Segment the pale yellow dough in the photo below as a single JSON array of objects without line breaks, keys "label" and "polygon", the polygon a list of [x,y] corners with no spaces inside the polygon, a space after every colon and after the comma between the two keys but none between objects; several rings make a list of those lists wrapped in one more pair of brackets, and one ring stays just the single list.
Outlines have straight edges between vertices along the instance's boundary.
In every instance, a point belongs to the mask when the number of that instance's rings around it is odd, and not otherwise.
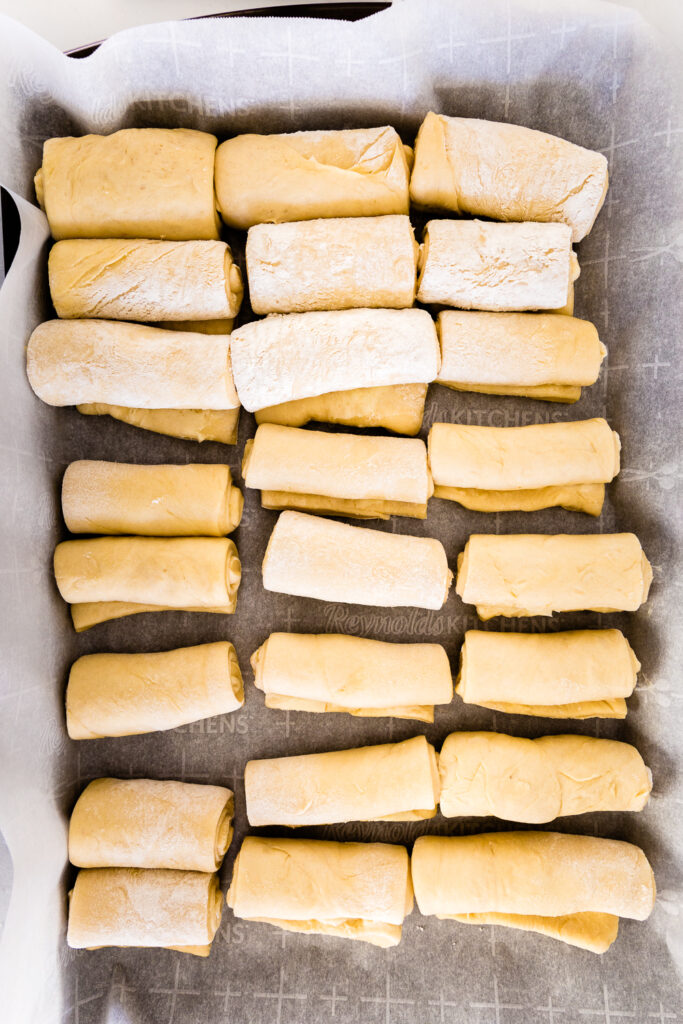
[{"label": "pale yellow dough", "polygon": [[304,426],[312,421],[326,422],[363,428],[376,427],[406,435],[416,435],[421,430],[428,384],[399,384],[386,386],[353,389],[285,402],[257,410],[255,416],[257,424],[272,423],[288,426]]},{"label": "pale yellow dough", "polygon": [[485,620],[500,615],[514,616],[551,615],[555,612],[582,610],[609,611],[635,611],[647,598],[652,578],[651,567],[636,536],[628,533],[616,534],[566,535],[519,534],[515,535],[472,535],[459,557],[456,590],[465,604],[476,604],[479,617]]},{"label": "pale yellow dough", "polygon": [[332,131],[306,131],[276,135],[240,135],[221,144],[216,151],[215,179],[218,207],[224,221],[230,226],[245,229],[259,223],[302,221],[316,218],[372,216],[409,213],[409,169],[406,151],[393,127]]},{"label": "pale yellow dough", "polygon": [[191,410],[163,409],[153,410],[130,408],[102,403],[78,404],[78,411],[86,415],[107,415],[126,423],[153,432],[195,441],[213,441],[233,445],[237,443],[240,408],[225,410]]},{"label": "pale yellow dough", "polygon": [[315,310],[338,310],[363,307],[380,308],[411,308],[415,299],[418,247],[408,215],[390,215],[378,217],[331,218],[272,225],[260,223],[249,229],[246,246],[247,271],[252,309],[256,314],[300,312]]},{"label": "pale yellow dough", "polygon": [[413,202],[424,207],[435,207],[508,221],[563,222],[572,229],[572,241],[580,241],[591,229],[605,198],[608,186],[608,165],[605,156],[549,134],[517,125],[470,118],[450,117],[429,112],[418,133],[410,190]]},{"label": "pale yellow dough", "polygon": [[438,766],[434,749],[421,734],[403,742],[323,753],[248,761],[245,770],[245,791],[248,819],[251,826],[280,825],[295,827],[353,821],[414,821],[434,817],[439,796]]},{"label": "pale yellow dough", "polygon": [[493,816],[510,821],[533,823],[549,822],[559,817],[596,811],[639,811],[646,805],[652,786],[651,774],[635,747],[614,740],[572,735],[554,735],[528,739],[495,732],[455,732],[446,738],[439,756],[439,766],[441,789],[440,810],[446,817]]},{"label": "pale yellow dough", "polygon": [[223,641],[168,651],[147,653],[101,653],[82,656],[71,667],[66,694],[66,718],[70,739],[91,739],[107,736],[119,736],[166,730],[239,709],[244,703],[243,682],[234,646]]},{"label": "pale yellow dough", "polygon": [[36,198],[45,211],[53,238],[128,238],[186,240],[219,238],[219,220],[215,206],[214,183],[214,163],[217,141],[215,135],[187,129],[122,129],[110,135],[92,135],[48,139],[43,146],[43,162],[35,177]]},{"label": "pale yellow dough", "polygon": [[243,506],[242,492],[233,483],[229,466],[216,464],[143,465],[84,460],[70,464],[65,473],[62,486],[62,510],[67,527],[72,533],[133,534],[157,536],[222,536],[231,532],[239,525]]},{"label": "pale yellow dough", "polygon": [[409,643],[389,643],[347,635],[323,634],[272,633],[253,655],[251,661],[256,687],[264,692],[266,706],[314,712],[346,712],[355,716],[372,717],[390,716],[432,722],[434,717],[434,705],[451,703],[453,686],[448,657],[443,647],[437,644]]},{"label": "pale yellow dough", "polygon": [[303,839],[275,839],[247,835],[235,861],[227,901],[237,918],[265,922],[289,931],[322,934],[364,941],[383,947],[397,945],[400,940],[403,921],[414,905],[408,854],[404,847],[380,843],[345,843]]},{"label": "pale yellow dough", "polygon": [[232,837],[233,793],[225,787],[146,779],[99,778],[93,781],[84,790],[74,806],[69,825],[69,861],[79,867],[91,868],[108,867],[165,868],[212,873],[220,867]]},{"label": "pale yellow dough", "polygon": [[605,493],[605,484],[586,484],[581,485],[551,486],[526,490],[490,490],[435,486],[433,496],[457,502],[470,510],[485,512],[520,511],[533,511],[557,506],[573,511],[579,511],[595,516],[600,516],[603,506]]}]

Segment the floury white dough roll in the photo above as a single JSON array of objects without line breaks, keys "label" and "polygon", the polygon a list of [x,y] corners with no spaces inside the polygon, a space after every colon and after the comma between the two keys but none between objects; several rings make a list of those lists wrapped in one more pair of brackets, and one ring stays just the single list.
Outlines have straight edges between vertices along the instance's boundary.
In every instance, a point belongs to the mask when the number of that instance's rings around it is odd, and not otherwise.
[{"label": "floury white dough roll", "polygon": [[107,868],[80,869],[69,899],[67,942],[71,948],[128,947],[164,947],[201,956],[209,956],[212,942],[221,920],[223,900],[216,873],[159,869]]},{"label": "floury white dough roll", "polygon": [[437,317],[437,330],[440,338],[442,361],[437,382],[456,390],[505,395],[514,395],[548,401],[573,402],[581,397],[581,388],[596,382],[606,351],[595,327],[587,321],[556,313],[525,313],[443,310]]},{"label": "floury white dough roll", "polygon": [[472,630],[466,632],[462,649],[456,691],[464,702],[503,712],[547,717],[584,719],[589,717],[624,718],[627,710],[625,699],[634,691],[640,664],[624,635],[618,629],[603,630],[581,630],[542,634],[506,633]]},{"label": "floury white dough roll", "polygon": [[222,641],[167,651],[146,653],[100,653],[82,656],[71,666],[66,694],[66,717],[68,734],[73,740],[94,739],[107,736],[124,736],[171,729],[207,718],[236,711],[244,704],[243,682],[234,646],[228,642]]},{"label": "floury white dough roll", "polygon": [[43,162],[35,177],[36,196],[47,217],[53,238],[118,238],[182,240],[219,239],[219,219],[215,208],[214,165],[217,138],[212,134],[186,129],[122,129],[110,135],[91,135],[47,139],[43,148]]},{"label": "floury white dough roll", "polygon": [[501,223],[461,220],[432,220],[426,225],[421,255],[417,297],[420,302],[477,310],[495,311],[556,310],[566,306],[574,278],[578,273],[578,265],[571,249],[571,230],[565,224],[517,223]]},{"label": "floury white dough roll", "polygon": [[71,239],[58,242],[51,249],[48,262],[50,292],[58,317],[146,321],[200,321],[233,319],[241,306],[243,287],[239,268],[233,263],[230,249],[224,242],[207,240],[174,242],[143,239]]},{"label": "floury white dough roll", "polygon": [[605,156],[549,134],[517,125],[470,118],[450,117],[429,112],[423,122],[416,141],[414,166],[411,178],[411,199],[420,206],[441,208],[506,221],[562,222],[572,229],[572,241],[578,242],[590,231],[605,199],[608,186],[608,165]]},{"label": "floury white dough roll", "polygon": [[312,431],[269,424],[258,426],[254,440],[247,442],[242,468],[245,486],[261,489],[262,505],[267,508],[292,508],[362,518],[387,518],[392,514],[426,518],[427,502],[433,491],[427,460],[427,449],[422,440]]},{"label": "floury white dough roll", "polygon": [[323,396],[333,399],[332,393],[353,390],[355,395],[362,390],[400,384],[428,384],[437,376],[440,364],[439,344],[433,320],[425,310],[358,309],[273,316],[243,325],[231,335],[232,370],[240,401],[249,412],[310,397]]},{"label": "floury white dough roll", "polygon": [[73,533],[128,534],[159,536],[223,536],[230,533],[240,524],[243,504],[242,492],[233,484],[229,466],[214,464],[163,465],[140,465],[88,460],[70,463],[65,473],[62,486],[62,509],[67,528]]},{"label": "floury white dough roll", "polygon": [[91,868],[108,867],[169,868],[181,870],[212,872],[220,868],[232,837],[233,792],[225,787],[146,779],[101,778],[93,781],[84,790],[74,806],[69,825],[69,861],[79,867]]},{"label": "floury white dough roll", "polygon": [[440,790],[440,810],[446,817],[493,816],[515,822],[544,823],[563,816],[602,811],[641,811],[646,804],[652,787],[652,776],[635,747],[613,740],[573,735],[554,735],[528,739],[495,732],[456,732],[447,736],[439,756]]},{"label": "floury white dough roll", "polygon": [[450,703],[454,691],[448,657],[443,647],[437,644],[389,643],[347,635],[323,634],[272,633],[253,655],[251,661],[256,687],[264,692],[266,707],[314,712],[343,712],[362,717],[396,717],[430,722],[434,721],[434,705]]},{"label": "floury white dough roll", "polygon": [[221,144],[216,151],[215,177],[218,206],[223,220],[232,227],[246,229],[260,223],[276,223],[334,217],[358,217],[409,213],[409,164],[413,151],[404,146],[394,128],[386,127],[330,131],[307,131],[270,135],[241,134]]},{"label": "floury white dough roll", "polygon": [[439,610],[446,602],[452,579],[443,545],[438,540],[383,532],[345,524],[294,511],[285,511],[280,515],[269,541],[263,563],[263,584],[266,590],[329,601],[387,607],[419,607]]},{"label": "floury white dough roll", "polygon": [[247,835],[243,842],[235,862],[227,902],[236,917],[270,924],[288,931],[328,935],[368,942],[381,947],[395,946],[400,941],[403,922],[414,906],[408,852],[404,847],[380,843],[345,843],[303,839],[275,839]]},{"label": "floury white dough roll", "polygon": [[295,427],[304,426],[312,421],[325,422],[362,428],[375,427],[410,436],[418,434],[422,425],[428,384],[400,384],[381,387],[373,387],[353,389],[276,404],[256,411],[255,416],[257,424],[270,423]]},{"label": "floury white dough roll", "polygon": [[416,736],[405,741],[332,752],[248,761],[245,770],[245,792],[250,826],[281,825],[293,827],[360,821],[414,821],[434,817],[439,796],[439,783],[436,753],[424,736]]},{"label": "floury white dough roll", "polygon": [[319,219],[282,224],[259,224],[249,229],[246,247],[247,272],[252,309],[257,314],[297,312],[359,308],[404,308],[413,306],[415,298],[418,248],[408,216],[393,216]]},{"label": "floury white dough roll", "polygon": [[647,598],[652,578],[652,569],[635,534],[617,534],[567,535],[520,534],[516,535],[472,535],[458,558],[457,592],[465,603],[476,605],[479,618],[486,619],[500,615],[513,616],[551,615],[555,612],[585,610],[604,612],[637,610]]}]

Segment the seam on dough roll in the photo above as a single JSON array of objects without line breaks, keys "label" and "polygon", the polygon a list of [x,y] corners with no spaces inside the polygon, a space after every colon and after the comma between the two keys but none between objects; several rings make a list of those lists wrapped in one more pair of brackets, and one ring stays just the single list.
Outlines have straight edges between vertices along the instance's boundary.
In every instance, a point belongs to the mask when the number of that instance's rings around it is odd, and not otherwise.
[{"label": "seam on dough roll", "polygon": [[581,485],[551,486],[526,490],[490,490],[436,486],[434,492],[435,497],[457,502],[470,510],[483,512],[532,511],[554,507],[561,507],[570,511],[584,512],[590,515],[599,516],[602,510],[605,494],[605,484],[587,484]]},{"label": "seam on dough roll", "polygon": [[232,445],[237,443],[240,408],[220,410],[170,409],[139,409],[101,403],[84,403],[77,406],[79,412],[86,415],[106,415],[136,427],[153,432],[198,442],[213,441]]},{"label": "seam on dough roll", "polygon": [[377,427],[397,433],[412,436],[418,434],[422,425],[428,384],[401,384],[345,390],[281,403],[255,411],[256,424],[275,423],[286,426],[301,427],[312,421],[324,422],[361,427]]}]

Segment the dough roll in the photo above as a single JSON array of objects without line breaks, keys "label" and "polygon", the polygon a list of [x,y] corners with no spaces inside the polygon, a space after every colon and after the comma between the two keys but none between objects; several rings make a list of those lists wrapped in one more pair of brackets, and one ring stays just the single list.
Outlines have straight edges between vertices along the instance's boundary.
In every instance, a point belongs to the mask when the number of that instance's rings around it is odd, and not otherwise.
[{"label": "dough roll", "polygon": [[329,935],[368,942],[381,947],[395,946],[400,942],[403,921],[413,908],[413,896],[408,853],[404,847],[381,843],[334,842],[304,839],[275,839],[248,835],[243,842],[235,862],[227,902],[236,917],[272,924],[287,931]]},{"label": "dough roll", "polygon": [[239,526],[243,505],[242,493],[232,480],[228,465],[208,464],[164,465],[140,465],[88,460],[82,460],[70,464],[65,473],[62,486],[62,510],[67,527],[72,533],[135,534],[158,536],[224,536]]},{"label": "dough roll", "polygon": [[402,384],[428,384],[437,376],[440,363],[439,345],[434,322],[425,310],[361,309],[273,316],[243,325],[231,335],[232,369],[240,401],[249,412],[313,396],[325,396],[331,400],[330,392],[353,391],[353,398],[357,403],[360,390]]},{"label": "dough roll", "polygon": [[642,850],[630,843],[588,836],[528,831],[452,837],[421,836],[415,841],[410,870],[420,913],[476,923],[499,923],[543,933],[596,952],[604,952],[615,939],[619,917],[646,920],[654,906],[655,884],[652,870]]},{"label": "dough roll", "polygon": [[572,258],[571,230],[565,224],[513,223],[509,224],[462,220],[432,220],[426,225],[421,255],[417,298],[421,302],[478,310],[502,311],[515,310],[554,310],[566,305],[577,265]]},{"label": "dough roll", "polygon": [[646,804],[652,787],[652,776],[635,747],[614,740],[572,735],[554,735],[529,739],[492,732],[455,732],[446,738],[439,756],[440,789],[440,811],[446,817],[478,817],[493,816],[515,822],[546,823],[563,816],[602,811],[641,811]]},{"label": "dough roll", "polygon": [[232,837],[233,830],[234,798],[231,790],[218,786],[146,779],[99,778],[89,783],[76,802],[70,819],[68,840],[69,860],[78,867],[92,868],[107,867],[168,868],[192,871],[212,872],[220,868]]},{"label": "dough roll", "polygon": [[557,718],[624,718],[627,710],[625,700],[634,691],[640,664],[624,635],[617,629],[582,630],[540,634],[505,633],[471,630],[466,632],[462,648],[456,690],[465,703],[474,704],[503,712]]},{"label": "dough roll", "polygon": [[293,511],[285,511],[280,515],[271,535],[263,562],[263,584],[266,590],[329,601],[387,607],[414,607],[440,609],[446,601],[452,579],[443,545],[437,540],[376,531]]},{"label": "dough roll", "polygon": [[439,796],[438,766],[434,749],[421,734],[401,742],[330,752],[248,761],[245,768],[245,791],[249,824],[253,827],[276,825],[295,827],[358,821],[414,821],[434,817]]},{"label": "dough roll", "polygon": [[242,472],[246,486],[261,489],[262,505],[267,508],[293,508],[365,518],[387,518],[394,514],[426,519],[428,499],[433,491],[425,443],[416,439],[312,431],[270,424],[258,426],[254,439],[246,444]]},{"label": "dough roll", "polygon": [[80,870],[70,896],[67,938],[68,945],[73,948],[97,948],[105,946],[134,947],[165,947],[202,956],[210,955],[212,942],[221,920],[222,898],[217,874],[192,871],[106,867]]},{"label": "dough roll", "polygon": [[434,705],[451,703],[453,693],[453,684],[448,657],[443,647],[437,644],[411,643],[389,643],[347,635],[323,634],[272,633],[253,655],[251,661],[256,687],[265,693],[265,707],[316,712],[346,712],[355,716],[370,717],[388,716],[434,722]]},{"label": "dough roll", "polygon": [[230,359],[229,336],[206,336],[200,333],[172,332],[137,324],[99,320],[51,320],[38,326],[29,338],[27,354],[27,371],[30,384],[37,396],[49,405],[61,406],[100,403],[146,409],[236,409],[240,404],[234,387]]},{"label": "dough roll", "polygon": [[217,140],[214,135],[187,129],[122,129],[110,135],[91,135],[47,139],[43,148],[43,162],[35,177],[36,197],[46,214],[53,238],[118,238],[187,240],[219,238],[219,225],[214,192],[214,163]]},{"label": "dough roll", "polygon": [[438,314],[437,326],[441,347],[442,363],[436,382],[457,390],[526,397],[555,402],[575,402],[581,395],[581,388],[596,382],[606,352],[595,327],[587,321],[555,313],[506,313],[445,310]]},{"label": "dough roll", "polygon": [[562,222],[572,229],[572,241],[578,242],[590,231],[603,204],[608,186],[608,164],[605,156],[546,133],[517,125],[470,118],[450,117],[429,112],[422,124],[416,141],[414,166],[411,179],[411,198],[417,205],[444,208],[459,213],[467,213],[503,221]]},{"label": "dough roll", "polygon": [[616,534],[566,535],[521,534],[517,535],[472,535],[458,558],[457,591],[464,603],[476,605],[479,618],[486,619],[499,615],[513,616],[551,615],[555,612],[585,610],[604,612],[636,610],[647,598],[652,578],[652,570],[636,536],[629,533]]},{"label": "dough roll", "polygon": [[225,224],[245,230],[258,223],[276,223],[332,217],[357,217],[409,213],[409,156],[412,161],[412,151],[403,145],[395,129],[388,127],[331,131],[308,131],[270,135],[241,134],[221,144],[216,151],[215,179],[218,207]]},{"label": "dough roll", "polygon": [[418,250],[410,220],[405,214],[379,217],[329,218],[273,225],[261,223],[249,229],[246,246],[246,259],[251,305],[255,314],[298,312],[358,308],[402,308],[414,306]]},{"label": "dough roll", "polygon": [[59,318],[95,318],[144,321],[184,321],[234,318],[239,311],[243,290],[240,269],[233,263],[230,249],[224,242],[207,240],[174,242],[143,239],[70,239],[56,243],[51,250],[48,262],[50,293]]},{"label": "dough roll", "polygon": [[255,411],[256,424],[275,423],[286,426],[301,427],[312,421],[354,426],[363,428],[376,427],[406,435],[416,435],[421,430],[428,385],[420,383],[351,389],[277,404]]},{"label": "dough roll", "polygon": [[82,656],[71,665],[66,693],[66,718],[68,735],[75,740],[130,735],[171,729],[207,718],[235,711],[244,705],[243,683],[234,645],[223,641],[159,652],[126,654],[120,653],[101,653]]},{"label": "dough roll", "polygon": [[139,409],[101,403],[85,403],[77,406],[79,412],[88,415],[107,415],[133,426],[153,432],[188,440],[200,442],[209,440],[232,445],[237,444],[240,408],[224,410]]}]

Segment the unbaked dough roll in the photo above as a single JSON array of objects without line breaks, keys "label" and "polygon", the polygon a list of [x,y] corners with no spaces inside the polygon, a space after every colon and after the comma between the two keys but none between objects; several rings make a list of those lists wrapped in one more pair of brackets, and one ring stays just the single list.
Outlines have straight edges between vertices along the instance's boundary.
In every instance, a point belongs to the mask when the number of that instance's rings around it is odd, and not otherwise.
[{"label": "unbaked dough roll", "polygon": [[395,129],[390,127],[331,131],[308,131],[270,135],[239,135],[221,144],[216,151],[215,179],[218,207],[224,221],[230,226],[245,229],[260,223],[302,221],[316,218],[372,216],[409,213],[409,169],[406,151]]},{"label": "unbaked dough roll", "polygon": [[470,118],[452,117],[429,112],[418,133],[410,189],[413,202],[425,207],[439,207],[505,221],[559,221],[572,228],[572,241],[580,241],[591,229],[605,198],[608,186],[608,163],[604,155],[546,133],[517,125]]},{"label": "unbaked dough roll", "polygon": [[235,711],[244,705],[243,683],[234,645],[223,641],[159,652],[126,654],[122,653],[100,653],[81,656],[71,666],[66,693],[66,724],[70,738],[76,740],[129,735],[172,729],[207,718]]},{"label": "unbaked dough roll", "polygon": [[77,405],[78,411],[86,415],[108,415],[113,418],[148,431],[200,442],[209,440],[232,445],[237,444],[240,409],[219,410],[139,409],[101,403],[87,403]]},{"label": "unbaked dough roll", "polygon": [[134,947],[165,947],[202,956],[210,955],[212,942],[221,920],[223,898],[219,886],[217,874],[192,871],[106,867],[80,870],[70,895],[67,941],[71,948],[97,948],[105,946]]},{"label": "unbaked dough roll", "polygon": [[435,488],[435,496],[457,502],[470,510],[484,512],[523,511],[533,511],[554,507],[561,507],[571,511],[585,512],[590,515],[599,516],[602,510],[605,494],[605,484],[586,484],[580,485],[551,486],[526,490],[489,490],[469,488],[439,487]]},{"label": "unbaked dough roll", "polygon": [[249,412],[304,398],[349,390],[362,389],[401,384],[428,384],[437,376],[440,364],[439,344],[433,320],[425,310],[359,309],[272,316],[245,324],[231,335],[232,370],[240,400]]},{"label": "unbaked dough roll", "polygon": [[257,424],[272,423],[288,426],[299,427],[315,421],[360,427],[376,427],[406,435],[416,435],[421,430],[428,384],[404,384],[353,389],[276,404],[256,411],[255,416]]},{"label": "unbaked dough roll", "polygon": [[444,310],[437,317],[437,330],[440,338],[442,362],[436,382],[457,390],[504,395],[515,395],[549,401],[570,402],[578,400],[582,387],[596,382],[606,352],[595,327],[587,321],[554,313],[506,313]]},{"label": "unbaked dough roll", "polygon": [[220,868],[232,837],[233,829],[234,799],[232,791],[225,787],[146,779],[99,778],[89,783],[76,802],[70,819],[68,840],[69,860],[78,867],[92,868],[105,867],[169,868],[182,870],[212,872]]},{"label": "unbaked dough roll", "polygon": [[415,300],[418,248],[409,217],[404,215],[321,219],[273,225],[259,224],[249,229],[246,247],[247,272],[252,310],[258,314],[348,309],[361,307],[382,308],[403,308],[413,306]]},{"label": "unbaked dough roll", "polygon": [[251,826],[280,825],[295,827],[356,821],[414,821],[434,817],[439,797],[439,780],[435,749],[420,735],[401,742],[322,753],[248,761],[245,768],[245,791],[248,819]]},{"label": "unbaked dough roll", "polygon": [[631,695],[635,687],[640,664],[624,635],[617,629],[582,630],[540,634],[506,633],[472,630],[466,632],[462,648],[456,690],[465,703],[474,704],[503,712],[557,718],[586,718],[590,717],[623,718],[626,714],[625,698]]},{"label": "unbaked dough roll", "polygon": [[[410,862],[417,904],[422,914],[481,923],[498,923],[499,914],[506,917],[500,923],[525,927],[602,953],[615,938],[618,917],[646,920],[654,906],[655,886],[653,872],[642,850],[630,843],[587,836],[532,831],[482,834],[462,837],[421,836],[416,840]],[[582,919],[585,914],[600,915],[604,919],[592,920],[592,928]]]},{"label": "unbaked dough roll", "polygon": [[383,532],[345,524],[294,511],[284,511],[279,517],[268,544],[263,563],[263,584],[266,590],[329,601],[388,607],[419,607],[439,610],[446,602],[452,579],[443,545],[438,540]]},{"label": "unbaked dough roll", "polygon": [[422,440],[312,431],[271,424],[258,426],[254,439],[246,443],[242,472],[246,487],[261,489],[263,506],[267,508],[301,508],[324,513],[348,515],[360,518],[387,518],[392,514],[426,518],[427,502],[433,491],[427,460],[427,449]]},{"label": "unbaked dough roll", "polygon": [[43,148],[43,162],[35,177],[36,197],[47,216],[53,238],[137,238],[185,240],[219,238],[219,220],[215,205],[214,182],[214,163],[217,140],[214,135],[189,129],[134,128],[121,130],[109,135],[90,135],[47,139]]},{"label": "unbaked dough roll", "polygon": [[554,735],[529,739],[492,732],[455,732],[447,737],[439,754],[440,810],[445,817],[493,816],[515,822],[544,823],[562,816],[601,811],[640,811],[647,802],[652,786],[652,776],[635,747],[613,740],[571,735]]},{"label": "unbaked dough roll", "polygon": [[233,531],[239,524],[243,506],[242,492],[233,484],[229,466],[214,464],[161,465],[143,465],[87,460],[70,463],[65,473],[62,486],[62,510],[67,527],[72,533],[135,534],[158,536],[223,536]]},{"label": "unbaked dough roll", "polygon": [[383,947],[398,945],[403,922],[414,906],[408,854],[404,847],[381,843],[349,843],[304,839],[275,839],[248,835],[243,842],[235,862],[227,902],[236,917],[271,924],[288,931],[329,935],[368,942]]},{"label": "unbaked dough roll", "polygon": [[147,409],[236,409],[240,404],[234,386],[230,360],[230,340],[228,336],[206,336],[202,333],[174,332],[131,323],[87,319],[70,321],[58,320],[47,321],[36,328],[29,339],[27,353],[27,371],[30,384],[37,396],[48,404],[58,406],[100,403]]},{"label": "unbaked dough roll", "polygon": [[266,707],[315,712],[346,712],[355,716],[372,717],[388,716],[434,722],[434,705],[451,703],[453,693],[453,684],[448,657],[443,647],[437,644],[411,643],[389,643],[347,635],[323,634],[272,633],[251,657],[255,686],[264,692]]},{"label": "unbaked dough roll", "polygon": [[420,302],[459,307],[465,309],[498,311],[519,310],[553,310],[566,305],[575,269],[572,259],[571,230],[565,224],[514,223],[510,224],[462,220],[432,220],[426,225],[421,255],[417,297]]},{"label": "unbaked dough roll", "polygon": [[48,262],[50,293],[59,318],[95,318],[144,321],[197,321],[231,319],[239,312],[243,291],[240,269],[233,263],[230,249],[224,242],[207,240],[174,242],[143,239],[73,239],[56,242],[50,253]]},{"label": "unbaked dough roll", "polygon": [[515,535],[472,535],[458,558],[457,592],[465,604],[476,604],[479,617],[485,620],[498,615],[513,616],[551,615],[555,612],[585,610],[604,612],[637,610],[647,598],[652,578],[652,569],[636,536],[629,533],[616,534],[566,535],[519,534]]}]

